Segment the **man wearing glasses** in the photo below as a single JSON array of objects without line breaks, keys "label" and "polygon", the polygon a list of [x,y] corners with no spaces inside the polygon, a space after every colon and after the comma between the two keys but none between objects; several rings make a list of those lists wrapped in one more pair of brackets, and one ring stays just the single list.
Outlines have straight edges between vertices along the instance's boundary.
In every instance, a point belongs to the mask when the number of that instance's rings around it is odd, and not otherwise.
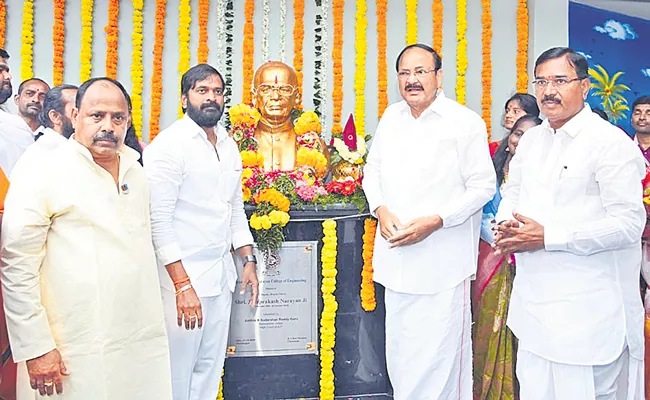
[{"label": "man wearing glasses", "polygon": [[499,254],[516,253],[517,269],[509,308],[508,325],[519,340],[516,372],[520,383],[522,400],[607,399],[614,398],[643,399],[643,309],[638,290],[641,256],[641,236],[645,222],[641,182],[645,172],[644,160],[637,146],[622,131],[593,113],[585,102],[590,86],[587,60],[570,48],[551,48],[536,60],[534,85],[541,112],[548,117],[541,125],[530,129],[519,143],[517,152],[510,164],[509,179],[502,192],[503,197],[497,216],[496,248]]},{"label": "man wearing glasses", "polygon": [[372,212],[379,220],[373,263],[375,281],[385,286],[387,367],[396,400],[417,399],[472,399],[472,365],[470,281],[476,271],[482,206],[495,194],[496,179],[489,153],[485,123],[476,113],[446,97],[439,86],[442,79],[441,58],[430,46],[416,43],[405,48],[397,58],[396,67],[402,101],[387,108],[378,126],[364,171],[363,187]]},{"label": "man wearing glasses", "polygon": [[233,292],[235,288],[237,276],[231,251],[233,247],[244,260],[241,293],[251,285],[250,306],[256,306],[258,287],[255,258],[252,253],[253,240],[244,211],[241,186],[242,162],[236,143],[219,123],[224,105],[224,80],[217,70],[206,64],[200,64],[191,68],[183,75],[181,83],[181,101],[185,116],[160,133],[144,151],[144,165],[150,186],[152,235],[158,261],[161,289],[171,357],[173,400],[199,400],[216,398],[225,357]]}]

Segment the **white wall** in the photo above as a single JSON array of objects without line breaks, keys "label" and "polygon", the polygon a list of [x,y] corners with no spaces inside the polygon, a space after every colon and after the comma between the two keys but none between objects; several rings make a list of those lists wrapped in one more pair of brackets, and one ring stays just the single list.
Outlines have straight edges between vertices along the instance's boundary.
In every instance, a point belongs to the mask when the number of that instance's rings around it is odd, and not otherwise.
[{"label": "white wall", "polygon": [[[493,40],[492,54],[493,72],[492,95],[493,138],[500,138],[503,132],[500,123],[504,102],[516,89],[516,0],[492,0]],[[531,11],[531,36],[530,55],[531,61],[546,47],[566,45],[568,0],[529,0]],[[178,0],[167,0],[167,17],[163,69],[163,96],[160,128],[168,126],[177,118],[178,90]],[[481,80],[481,0],[468,0],[468,38],[467,105],[480,114],[482,89]],[[52,82],[52,44],[53,6],[50,0],[35,0],[35,18],[34,71],[36,76]],[[404,0],[388,0],[388,51],[389,102],[400,101],[394,69],[395,58],[405,44],[406,22]],[[368,0],[366,107],[366,128],[372,134],[377,122],[377,91],[376,78],[377,66],[375,1]],[[81,0],[68,0],[66,12],[65,69],[64,81],[68,83],[79,84],[79,58],[81,25],[80,8]],[[354,45],[355,1],[349,0],[345,2],[344,45],[344,86],[343,123],[354,109],[354,78],[355,58]],[[449,97],[455,98],[456,44],[456,0],[444,0],[443,47],[444,88]],[[144,119],[143,136],[147,138],[150,107],[150,89],[155,18],[155,0],[145,0],[144,21]],[[312,108],[314,73],[314,20],[317,8],[314,0],[305,0],[304,80],[305,109]],[[14,89],[20,82],[20,60],[22,0],[5,0],[7,4],[7,18],[6,49],[11,55],[10,63],[14,77]],[[132,4],[128,1],[121,1],[119,24],[120,31],[118,77],[128,90],[131,86],[130,73]],[[105,34],[103,29],[107,22],[108,0],[95,0],[93,27],[93,76],[105,75]],[[244,15],[244,0],[235,0],[233,91],[233,102],[240,102],[242,90],[242,77],[236,66],[241,65]],[[418,5],[418,41],[432,44],[432,0],[419,0]],[[279,0],[271,0],[270,58],[279,58]],[[292,0],[287,0],[286,57],[289,64],[293,58],[293,19]],[[261,63],[262,1],[256,2],[255,18],[256,66]],[[196,63],[196,50],[198,43],[198,0],[192,0],[192,34],[190,46],[192,50],[192,64]],[[215,9],[213,1],[209,21],[209,63],[215,64],[216,32]],[[329,19],[329,53],[333,42],[332,15]],[[331,63],[328,67],[330,92],[332,83]],[[331,98],[328,112],[331,118]]]}]

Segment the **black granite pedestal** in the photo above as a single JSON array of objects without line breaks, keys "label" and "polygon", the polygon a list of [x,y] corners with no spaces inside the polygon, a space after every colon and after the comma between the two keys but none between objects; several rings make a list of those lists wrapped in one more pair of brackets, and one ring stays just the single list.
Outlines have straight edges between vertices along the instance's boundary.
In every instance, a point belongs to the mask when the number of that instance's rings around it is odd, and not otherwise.
[{"label": "black granite pedestal", "polygon": [[[360,296],[361,272],[363,264],[362,253],[362,239],[365,216],[353,216],[359,214],[357,207],[334,205],[325,210],[311,209],[291,212],[291,220],[285,229],[286,241],[318,240],[319,277],[321,272],[320,255],[322,244],[322,220],[333,217],[350,216],[354,217],[337,221],[338,246],[337,266],[338,270],[336,296],[338,303],[336,319],[336,338],[334,371],[336,397],[348,399],[390,399],[391,390],[386,371],[384,322],[385,316],[383,287],[376,285],[377,309],[371,313],[361,309]],[[256,400],[318,398],[320,366],[318,355],[300,355],[294,356],[254,357],[228,358],[225,363],[224,388],[224,399],[229,400],[243,399]],[[318,320],[322,309],[322,301],[319,278],[319,309]]]}]

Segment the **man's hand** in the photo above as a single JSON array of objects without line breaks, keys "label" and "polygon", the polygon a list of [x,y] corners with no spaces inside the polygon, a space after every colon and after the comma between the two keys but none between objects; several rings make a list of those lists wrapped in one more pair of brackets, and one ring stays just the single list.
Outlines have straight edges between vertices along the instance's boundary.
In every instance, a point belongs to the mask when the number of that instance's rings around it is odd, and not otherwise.
[{"label": "man's hand", "polygon": [[177,322],[179,327],[182,326],[184,319],[186,330],[193,330],[198,324],[198,328],[202,328],[203,319],[201,302],[193,288],[191,288],[175,296],[176,297],[177,313]]},{"label": "man's hand", "polygon": [[514,220],[506,221],[496,226],[497,232],[495,240],[496,255],[500,256],[512,253],[519,252],[535,251],[544,248],[544,227],[536,221],[513,212]]},{"label": "man's hand", "polygon": [[388,241],[392,236],[396,234],[399,229],[401,229],[401,224],[399,220],[395,215],[390,212],[386,206],[381,206],[377,208],[376,213],[379,223],[380,233],[383,238]]},{"label": "man's hand", "polygon": [[252,291],[250,301],[250,305],[252,308],[256,307],[258,296],[259,285],[257,277],[256,268],[256,264],[253,262],[249,262],[244,265],[242,276],[242,282],[240,292],[241,295],[245,294],[246,286],[250,285]]},{"label": "man's hand", "polygon": [[58,350],[55,349],[39,357],[27,361],[26,364],[32,389],[38,390],[41,396],[50,395],[54,395],[54,390],[56,387],[56,394],[63,394],[63,386],[62,377],[70,375],[69,374]]},{"label": "man's hand", "polygon": [[431,217],[424,217],[418,218],[410,222],[389,239],[390,244],[390,248],[401,246],[405,246],[417,243],[423,240],[443,226],[443,221],[438,215]]}]

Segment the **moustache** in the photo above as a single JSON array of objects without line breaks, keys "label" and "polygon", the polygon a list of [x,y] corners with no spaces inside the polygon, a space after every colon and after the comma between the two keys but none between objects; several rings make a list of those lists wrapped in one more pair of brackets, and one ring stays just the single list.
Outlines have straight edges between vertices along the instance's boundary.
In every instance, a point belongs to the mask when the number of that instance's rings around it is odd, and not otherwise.
[{"label": "moustache", "polygon": [[405,90],[414,89],[424,90],[423,89],[423,87],[419,84],[411,83],[413,84],[408,84],[405,86]]},{"label": "moustache", "polygon": [[38,103],[34,103],[32,104],[28,104],[27,107],[30,108],[35,108],[39,110],[39,112],[42,108],[42,106]]},{"label": "moustache", "polygon": [[212,109],[216,109],[218,111],[222,110],[221,109],[220,105],[218,103],[214,102],[209,102],[201,105],[200,110]]},{"label": "moustache", "polygon": [[561,100],[556,98],[552,96],[544,96],[542,100],[542,103],[551,102],[553,102],[557,104],[561,104]]},{"label": "moustache", "polygon": [[108,131],[103,131],[93,137],[93,143],[95,143],[99,141],[110,141],[116,144],[119,142],[119,138],[112,132]]}]

